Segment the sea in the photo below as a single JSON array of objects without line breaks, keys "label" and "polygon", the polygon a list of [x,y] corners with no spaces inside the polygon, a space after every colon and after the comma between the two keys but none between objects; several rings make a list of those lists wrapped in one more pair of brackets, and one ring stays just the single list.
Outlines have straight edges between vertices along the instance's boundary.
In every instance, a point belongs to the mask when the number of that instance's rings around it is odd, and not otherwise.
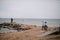
[{"label": "sea", "polygon": [[[33,25],[42,26],[45,21],[46,21],[48,26],[53,27],[54,26],[55,27],[59,27],[60,25],[60,19],[41,19],[29,18],[13,18],[13,22],[19,23],[22,24],[28,24]],[[0,18],[0,24],[6,22],[11,22],[11,18]]]}]

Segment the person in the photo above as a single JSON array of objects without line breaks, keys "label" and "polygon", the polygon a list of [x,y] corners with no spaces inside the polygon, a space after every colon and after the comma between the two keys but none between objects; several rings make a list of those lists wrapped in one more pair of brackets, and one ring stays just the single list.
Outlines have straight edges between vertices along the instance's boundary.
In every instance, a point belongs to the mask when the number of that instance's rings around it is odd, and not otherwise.
[{"label": "person", "polygon": [[48,26],[45,24],[48,22],[45,21],[44,31],[45,30],[47,30]]},{"label": "person", "polygon": [[13,23],[13,18],[11,18],[11,23]]},{"label": "person", "polygon": [[48,26],[46,24],[44,27],[44,30],[48,31],[47,30]]},{"label": "person", "polygon": [[45,24],[48,22],[44,22],[44,24],[42,26],[42,30],[46,30],[47,31],[48,26]]}]

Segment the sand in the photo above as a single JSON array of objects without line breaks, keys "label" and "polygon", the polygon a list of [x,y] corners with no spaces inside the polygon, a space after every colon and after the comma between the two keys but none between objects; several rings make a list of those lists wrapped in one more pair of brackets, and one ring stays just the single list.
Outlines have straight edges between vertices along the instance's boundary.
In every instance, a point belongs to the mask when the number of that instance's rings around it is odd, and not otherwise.
[{"label": "sand", "polygon": [[[41,30],[41,27],[33,27],[33,26],[31,27],[33,29],[25,30],[25,31],[19,31],[20,32],[6,33],[6,34],[0,34],[0,40],[59,40],[60,39],[60,35],[50,35],[45,37],[37,37],[36,35],[39,35],[47,31]],[[55,29],[55,28],[52,28],[52,27],[48,28],[48,31]],[[29,26],[30,27],[30,26]]]},{"label": "sand", "polygon": [[37,40],[38,39],[35,35],[43,33],[45,31],[39,31],[41,30],[37,28],[36,30],[35,28],[33,29],[24,31],[12,33],[2,34],[0,36],[0,40]]}]

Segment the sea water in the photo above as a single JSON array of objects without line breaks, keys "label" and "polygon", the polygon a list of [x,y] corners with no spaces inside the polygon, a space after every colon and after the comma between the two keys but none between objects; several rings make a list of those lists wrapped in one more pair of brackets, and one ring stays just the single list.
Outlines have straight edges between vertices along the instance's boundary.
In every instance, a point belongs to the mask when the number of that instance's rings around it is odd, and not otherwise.
[{"label": "sea water", "polygon": [[[18,23],[27,24],[33,25],[42,26],[43,22],[46,21],[48,26],[60,26],[60,19],[33,19],[29,18],[31,19],[27,18],[13,18],[14,22]],[[9,22],[12,20],[9,18],[0,18],[0,23]]]}]

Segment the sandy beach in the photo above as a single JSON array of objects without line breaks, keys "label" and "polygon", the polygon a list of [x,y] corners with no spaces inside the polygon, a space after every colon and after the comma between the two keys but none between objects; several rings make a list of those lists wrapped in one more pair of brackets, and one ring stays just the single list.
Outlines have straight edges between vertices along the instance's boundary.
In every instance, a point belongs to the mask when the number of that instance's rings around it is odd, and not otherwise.
[{"label": "sandy beach", "polygon": [[[10,33],[0,34],[0,40],[59,40],[60,39],[60,35],[49,35],[45,37],[38,37],[35,35],[41,35],[43,33],[48,32],[43,30],[42,29],[42,28],[35,25],[26,25],[22,24],[23,26],[27,26],[24,28],[31,28],[31,29],[23,31],[21,31],[17,32],[19,31]],[[49,26],[48,31],[56,29],[54,27],[50,27]]]}]

